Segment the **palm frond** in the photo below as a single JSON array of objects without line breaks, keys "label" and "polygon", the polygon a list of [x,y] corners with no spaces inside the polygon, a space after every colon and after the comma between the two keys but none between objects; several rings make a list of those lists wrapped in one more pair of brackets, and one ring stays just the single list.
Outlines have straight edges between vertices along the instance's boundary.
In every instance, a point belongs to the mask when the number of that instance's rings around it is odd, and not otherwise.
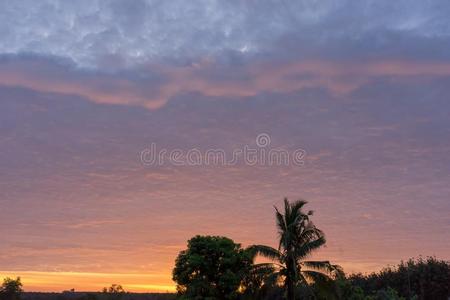
[{"label": "palm frond", "polygon": [[337,265],[333,265],[328,261],[304,261],[300,264],[308,268],[319,271],[324,272],[329,275],[334,277],[340,275],[342,271],[341,267]]},{"label": "palm frond", "polygon": [[316,250],[323,246],[326,242],[326,240],[324,236],[323,235],[314,240],[303,243],[296,249],[296,255],[298,259],[304,258],[305,257],[315,250]]},{"label": "palm frond", "polygon": [[295,202],[290,204],[291,208],[292,215],[293,214],[301,214],[306,215],[304,214],[303,214],[301,210],[302,210],[303,206],[307,204],[308,202],[304,200],[301,199],[296,201]]},{"label": "palm frond", "polygon": [[282,259],[282,254],[276,249],[269,246],[261,245],[253,245],[249,247],[248,246],[247,250],[250,253],[263,256],[272,260],[279,261],[283,260]]},{"label": "palm frond", "polygon": [[314,284],[315,288],[315,294],[321,298],[328,299],[335,299],[337,295],[336,285],[332,278],[320,272],[314,271],[303,271],[303,276],[308,279],[309,282]]},{"label": "palm frond", "polygon": [[275,210],[276,212],[275,214],[277,223],[278,231],[280,238],[278,249],[279,249],[284,245],[286,244],[286,239],[287,241],[286,234],[288,231],[287,225],[284,217],[275,206]]},{"label": "palm frond", "polygon": [[303,272],[300,272],[298,278],[298,283],[301,285],[308,286],[308,284],[309,284],[307,279],[303,274]]},{"label": "palm frond", "polygon": [[333,281],[331,277],[328,276],[328,275],[321,272],[309,270],[306,270],[302,271],[302,274],[309,282],[318,283],[332,282]]},{"label": "palm frond", "polygon": [[280,272],[274,272],[267,276],[265,283],[266,284],[269,286],[273,286],[279,284],[281,275]]},{"label": "palm frond", "polygon": [[298,237],[298,242],[301,244],[310,242],[315,240],[323,236],[324,236],[323,232],[317,228],[311,223],[313,222],[307,222],[301,230]]},{"label": "palm frond", "polygon": [[251,270],[252,273],[266,274],[275,272],[275,268],[273,263],[261,263],[253,265],[253,266]]}]

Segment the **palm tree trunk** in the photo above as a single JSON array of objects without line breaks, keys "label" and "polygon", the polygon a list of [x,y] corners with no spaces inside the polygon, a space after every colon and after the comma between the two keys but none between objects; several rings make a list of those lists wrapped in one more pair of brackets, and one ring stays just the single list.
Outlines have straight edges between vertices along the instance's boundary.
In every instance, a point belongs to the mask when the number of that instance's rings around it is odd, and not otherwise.
[{"label": "palm tree trunk", "polygon": [[292,259],[288,259],[286,263],[287,271],[286,277],[287,295],[287,300],[295,300],[295,287],[294,276],[295,272],[294,267],[295,269],[295,264],[290,260]]},{"label": "palm tree trunk", "polygon": [[292,281],[293,280],[289,280],[287,283],[287,300],[295,300],[295,296],[294,285]]}]

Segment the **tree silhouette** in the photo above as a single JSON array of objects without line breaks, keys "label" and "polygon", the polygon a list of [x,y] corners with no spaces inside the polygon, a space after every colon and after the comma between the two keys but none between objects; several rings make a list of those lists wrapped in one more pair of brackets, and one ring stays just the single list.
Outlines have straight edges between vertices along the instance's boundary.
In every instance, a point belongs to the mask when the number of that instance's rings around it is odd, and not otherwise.
[{"label": "tree silhouette", "polygon": [[355,287],[360,287],[366,294],[371,295],[377,294],[381,289],[386,291],[391,288],[398,292],[399,296],[409,299],[416,298],[420,300],[432,299],[435,300],[446,300],[450,298],[450,262],[432,257],[424,258],[420,257],[417,259],[410,259],[406,262],[402,262],[395,267],[390,266],[378,272],[365,275],[361,274],[353,274],[348,277],[348,281]]},{"label": "tree silhouette", "polygon": [[177,290],[182,299],[237,299],[242,281],[250,268],[251,262],[246,252],[242,249],[240,245],[225,237],[211,236],[196,236],[188,241],[188,249],[180,252],[176,261],[176,265],[173,271],[173,279],[177,284]]},{"label": "tree silhouette", "polygon": [[108,288],[104,287],[102,292],[106,297],[107,299],[114,300],[119,300],[123,298],[123,297],[126,293],[122,286],[117,284],[113,284]]},{"label": "tree silhouette", "polygon": [[333,285],[333,278],[341,274],[340,267],[333,265],[328,261],[305,261],[304,259],[316,250],[323,246],[326,241],[323,232],[314,226],[310,218],[313,214],[312,210],[305,213],[301,210],[307,202],[302,200],[291,203],[286,199],[284,199],[284,213],[281,213],[276,206],[275,211],[277,225],[279,236],[279,244],[278,249],[263,245],[254,245],[249,247],[248,250],[253,256],[260,255],[270,259],[274,262],[272,263],[259,264],[254,267],[263,269],[272,266],[275,270],[274,274],[282,283],[287,292],[287,300],[295,300],[296,296],[296,289],[298,285],[309,286],[309,283],[315,283],[316,287],[329,287]]},{"label": "tree silhouette", "polygon": [[22,292],[23,292],[22,285],[20,277],[15,278],[17,279],[12,279],[8,277],[3,280],[2,286],[1,284],[0,289],[0,299],[9,300],[19,300]]}]

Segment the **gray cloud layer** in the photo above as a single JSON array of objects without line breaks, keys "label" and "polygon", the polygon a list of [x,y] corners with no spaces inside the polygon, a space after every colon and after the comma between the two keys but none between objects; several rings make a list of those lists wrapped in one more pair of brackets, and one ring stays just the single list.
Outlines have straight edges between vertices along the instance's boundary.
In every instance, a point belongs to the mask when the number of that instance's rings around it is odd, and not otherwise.
[{"label": "gray cloud layer", "polygon": [[446,77],[450,75],[450,24],[447,17],[450,13],[450,4],[446,1],[414,2],[406,1],[156,1],[20,1],[0,3],[0,85],[25,87],[44,92],[77,95],[98,103],[138,105],[150,108],[159,108],[171,99],[187,93],[196,93],[211,97],[233,97],[254,96],[266,92],[290,92],[307,88],[324,88],[336,93],[350,92],[368,82],[383,78],[393,77],[397,80],[405,80],[415,76]]},{"label": "gray cloud layer", "polygon": [[412,52],[417,55],[433,51],[444,54],[448,48],[450,5],[448,1],[338,1],[334,0],[322,1],[135,1],[1,1],[0,6],[0,33],[2,37],[0,54],[34,53],[69,58],[79,66],[91,68],[120,68],[145,62],[167,60],[181,63],[207,56],[214,56],[220,54],[253,56],[270,54],[276,44],[284,49],[295,46],[297,55],[320,52],[327,52],[334,55],[341,53],[352,56],[355,52],[372,53]]}]

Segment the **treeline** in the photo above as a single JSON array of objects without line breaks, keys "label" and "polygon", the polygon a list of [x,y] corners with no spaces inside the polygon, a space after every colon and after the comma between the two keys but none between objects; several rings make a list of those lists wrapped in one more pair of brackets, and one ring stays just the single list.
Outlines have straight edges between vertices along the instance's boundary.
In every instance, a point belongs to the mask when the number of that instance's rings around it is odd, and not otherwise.
[{"label": "treeline", "polygon": [[24,292],[22,287],[23,287],[20,276],[15,279],[5,278],[0,288],[0,300],[175,300],[176,298],[175,294],[171,293],[129,293],[124,290],[121,285],[113,284],[109,287],[104,289],[100,292],[75,292],[73,289],[69,291],[65,291],[61,293]]},{"label": "treeline", "polygon": [[23,293],[21,300],[175,300],[176,298],[175,294],[161,293],[125,293],[121,295],[106,295],[100,292],[91,293],[83,292],[75,292],[69,293]]},{"label": "treeline", "polygon": [[[398,266],[386,268],[379,272],[367,275],[359,274],[350,275],[347,279],[348,284],[354,289],[359,289],[358,294],[364,293],[365,295],[378,296],[382,299],[383,294],[396,294],[398,298],[423,300],[434,299],[449,299],[450,295],[450,265],[448,261],[440,260],[433,257],[412,259],[405,262],[401,262]],[[390,299],[385,297],[384,299]]]}]

